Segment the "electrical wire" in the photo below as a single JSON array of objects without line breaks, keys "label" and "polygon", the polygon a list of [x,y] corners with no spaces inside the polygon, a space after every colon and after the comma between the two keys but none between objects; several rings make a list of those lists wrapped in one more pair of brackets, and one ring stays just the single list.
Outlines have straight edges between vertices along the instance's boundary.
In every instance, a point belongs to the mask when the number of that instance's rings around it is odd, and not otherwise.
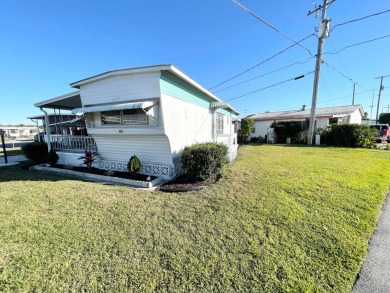
[{"label": "electrical wire", "polygon": [[248,93],[243,94],[239,96],[234,97],[227,100],[225,101],[227,102],[243,97],[262,91],[269,88],[274,87],[281,84],[291,81],[300,79],[314,72],[315,71],[311,71],[311,72],[306,73],[299,76],[282,81],[265,87],[252,91]]},{"label": "electrical wire", "polygon": [[355,83],[352,79],[341,72],[329,64],[325,61],[324,63],[329,67],[331,68],[338,73],[353,83]]},{"label": "electrical wire", "polygon": [[[345,96],[337,98],[332,99],[329,101],[330,100],[318,102],[317,104],[324,104],[322,103],[332,102],[336,100],[340,100],[348,98],[351,98],[352,96],[353,95],[349,95]],[[372,90],[367,90],[362,92],[356,93],[355,92],[355,96],[365,93],[370,92],[372,92]]]},{"label": "electrical wire", "polygon": [[265,76],[282,70],[293,66],[299,64],[304,64],[308,62],[315,57],[311,57],[305,61],[301,62],[296,62],[285,66],[274,70],[260,75],[244,81],[240,82],[224,88],[218,90],[213,92],[214,93],[220,92],[227,89],[243,84]]},{"label": "electrical wire", "polygon": [[236,1],[237,0],[232,0],[233,4],[234,3],[241,8],[268,26],[286,38],[295,43],[295,45],[298,45],[307,51],[308,51],[311,56],[313,56],[313,55],[310,50],[306,48],[284,33],[260,17],[241,4]]},{"label": "electrical wire", "polygon": [[330,34],[336,27],[340,26],[355,22],[371,17],[386,13],[390,12],[390,9],[377,13],[373,14],[363,17],[356,19],[351,20],[343,23],[338,24],[334,26],[333,27],[330,31]]},{"label": "electrical wire", "polygon": [[[246,73],[267,62],[281,54],[292,48],[293,47],[297,45],[295,44],[294,44],[273,55],[249,68],[238,74],[208,89],[211,90],[224,84]],[[310,37],[316,35],[314,34],[310,34],[310,35],[306,37],[299,41],[300,42],[301,42],[309,38]]]},{"label": "electrical wire", "polygon": [[[339,54],[337,54],[337,56],[345,71],[348,75],[350,75],[344,64],[344,63],[341,58]],[[335,46],[331,37],[330,36],[329,34],[329,39],[332,45],[332,46],[336,52],[336,50],[337,50]]]},{"label": "electrical wire", "polygon": [[382,36],[374,39],[369,40],[354,44],[347,46],[340,50],[335,52],[330,51],[323,53],[323,55],[328,54],[336,54],[341,52],[348,48],[349,48],[364,44],[378,40],[383,39],[389,37],[390,37],[390,33],[389,35]]}]

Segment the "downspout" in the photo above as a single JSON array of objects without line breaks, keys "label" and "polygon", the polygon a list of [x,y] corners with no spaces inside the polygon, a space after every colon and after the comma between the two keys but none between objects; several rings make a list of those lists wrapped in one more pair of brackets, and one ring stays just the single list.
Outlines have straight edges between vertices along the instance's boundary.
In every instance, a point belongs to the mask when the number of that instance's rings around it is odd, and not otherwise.
[{"label": "downspout", "polygon": [[230,126],[229,145],[229,160],[232,161],[231,159],[231,155],[233,147],[232,140],[233,140],[232,133],[232,125],[233,121],[232,117],[232,113],[230,111],[230,117],[229,122]]},{"label": "downspout", "polygon": [[38,142],[40,142],[40,137],[39,124],[38,119],[29,119],[36,124],[37,130],[37,134]]},{"label": "downspout", "polygon": [[43,113],[44,111],[45,117],[45,127],[47,139],[47,143],[46,141],[48,148],[49,153],[51,150],[51,145],[50,128],[49,123],[50,123],[49,119],[48,114],[41,106],[40,109]]},{"label": "downspout", "polygon": [[215,112],[216,114],[216,109],[212,109],[211,111],[212,115],[212,133],[214,142],[217,142],[216,125],[216,117]]}]

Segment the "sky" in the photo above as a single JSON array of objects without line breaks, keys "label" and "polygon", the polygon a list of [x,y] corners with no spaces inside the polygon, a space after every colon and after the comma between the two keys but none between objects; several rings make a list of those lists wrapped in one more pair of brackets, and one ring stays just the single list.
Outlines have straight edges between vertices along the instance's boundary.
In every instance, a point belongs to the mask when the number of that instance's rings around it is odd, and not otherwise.
[{"label": "sky", "polygon": [[[311,108],[317,47],[316,29],[320,21],[320,15],[306,15],[324,1],[300,0],[244,0],[238,1],[262,20],[255,17],[230,0],[116,0],[110,1],[74,0],[26,0],[10,1],[0,0],[1,7],[0,12],[0,125],[33,124],[27,117],[44,114],[32,104],[74,91],[70,83],[108,71],[120,69],[171,63],[241,113],[241,117],[268,111],[296,110],[304,106]],[[355,83],[355,104],[361,104],[368,117],[376,118],[380,81],[377,77],[390,75],[390,11],[390,0],[336,0],[327,8],[327,18],[331,18],[331,34],[324,41],[317,107],[352,105],[353,88]],[[384,89],[381,94],[379,112],[390,112],[390,76],[383,78]],[[377,15],[357,20],[381,12]]]}]

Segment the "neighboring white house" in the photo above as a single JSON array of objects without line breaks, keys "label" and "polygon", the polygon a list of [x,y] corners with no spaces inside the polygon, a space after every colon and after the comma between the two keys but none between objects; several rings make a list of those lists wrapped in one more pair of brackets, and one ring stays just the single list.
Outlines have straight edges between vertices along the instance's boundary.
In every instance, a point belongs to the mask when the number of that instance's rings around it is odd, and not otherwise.
[{"label": "neighboring white house", "polygon": [[25,137],[29,137],[34,136],[37,132],[37,128],[33,126],[12,126],[6,125],[8,126],[0,125],[0,129],[4,130],[6,136],[14,138]]},{"label": "neighboring white house", "polygon": [[[133,155],[138,156],[142,164],[140,173],[164,177],[166,179],[174,178],[180,169],[180,153],[185,146],[189,146],[195,143],[215,141],[225,143],[229,148],[229,158],[231,162],[237,155],[237,136],[235,124],[239,113],[171,64],[152,66],[110,71],[72,83],[72,87],[78,90],[69,94],[34,104],[46,113],[45,108],[69,110],[85,120],[88,133],[93,140],[99,154],[99,167],[108,170],[126,170],[129,158]],[[79,165],[77,150],[66,152],[57,147],[56,149],[62,163]]]},{"label": "neighboring white house", "polygon": [[[339,106],[333,107],[317,108],[315,112],[316,129],[324,129],[331,124],[338,123],[350,123],[361,124],[364,113],[361,105],[348,105],[346,106]],[[310,118],[310,114],[311,110],[304,107],[300,110],[295,110],[276,112],[269,112],[261,113],[249,116],[251,118],[255,121],[254,127],[255,127],[250,137],[258,137],[260,136],[265,137],[269,131],[270,127],[273,122],[290,121],[300,121],[303,123]]]}]

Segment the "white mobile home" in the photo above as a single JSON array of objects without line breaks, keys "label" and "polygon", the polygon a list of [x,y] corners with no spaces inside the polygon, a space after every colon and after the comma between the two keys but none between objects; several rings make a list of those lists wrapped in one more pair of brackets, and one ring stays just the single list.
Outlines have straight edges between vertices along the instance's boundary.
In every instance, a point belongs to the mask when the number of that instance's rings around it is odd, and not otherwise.
[{"label": "white mobile home", "polygon": [[[234,124],[239,113],[193,80],[181,71],[172,65],[152,66],[111,71],[78,81],[71,84],[77,91],[66,95],[34,104],[40,108],[69,109],[75,114],[81,116],[85,121],[89,137],[94,139],[94,145],[99,154],[99,167],[108,170],[126,170],[129,158],[134,154],[140,158],[142,164],[141,173],[163,177],[167,179],[173,178],[180,170],[180,152],[186,146],[201,142],[220,142],[226,144],[229,148],[229,158],[231,162],[237,155],[237,139],[236,128]],[[75,159],[80,156],[79,150],[70,151],[56,150],[64,164],[81,164]]]},{"label": "white mobile home", "polygon": [[0,130],[1,128],[4,132],[5,130],[5,136],[12,138],[29,137],[33,136],[36,134],[37,130],[37,128],[33,126],[20,126],[0,125]]},{"label": "white mobile home", "polygon": [[[317,107],[315,117],[316,125],[316,129],[320,128],[324,129],[331,124],[338,123],[350,123],[361,124],[364,113],[361,105],[347,105],[345,106],[341,106],[318,108]],[[268,112],[256,114],[249,117],[253,119],[255,123],[254,126],[254,130],[250,137],[258,137],[260,136],[265,137],[269,131],[270,127],[273,122],[290,121],[298,121],[303,123],[310,118],[311,110],[304,107],[299,110],[295,110],[276,112]]]}]

